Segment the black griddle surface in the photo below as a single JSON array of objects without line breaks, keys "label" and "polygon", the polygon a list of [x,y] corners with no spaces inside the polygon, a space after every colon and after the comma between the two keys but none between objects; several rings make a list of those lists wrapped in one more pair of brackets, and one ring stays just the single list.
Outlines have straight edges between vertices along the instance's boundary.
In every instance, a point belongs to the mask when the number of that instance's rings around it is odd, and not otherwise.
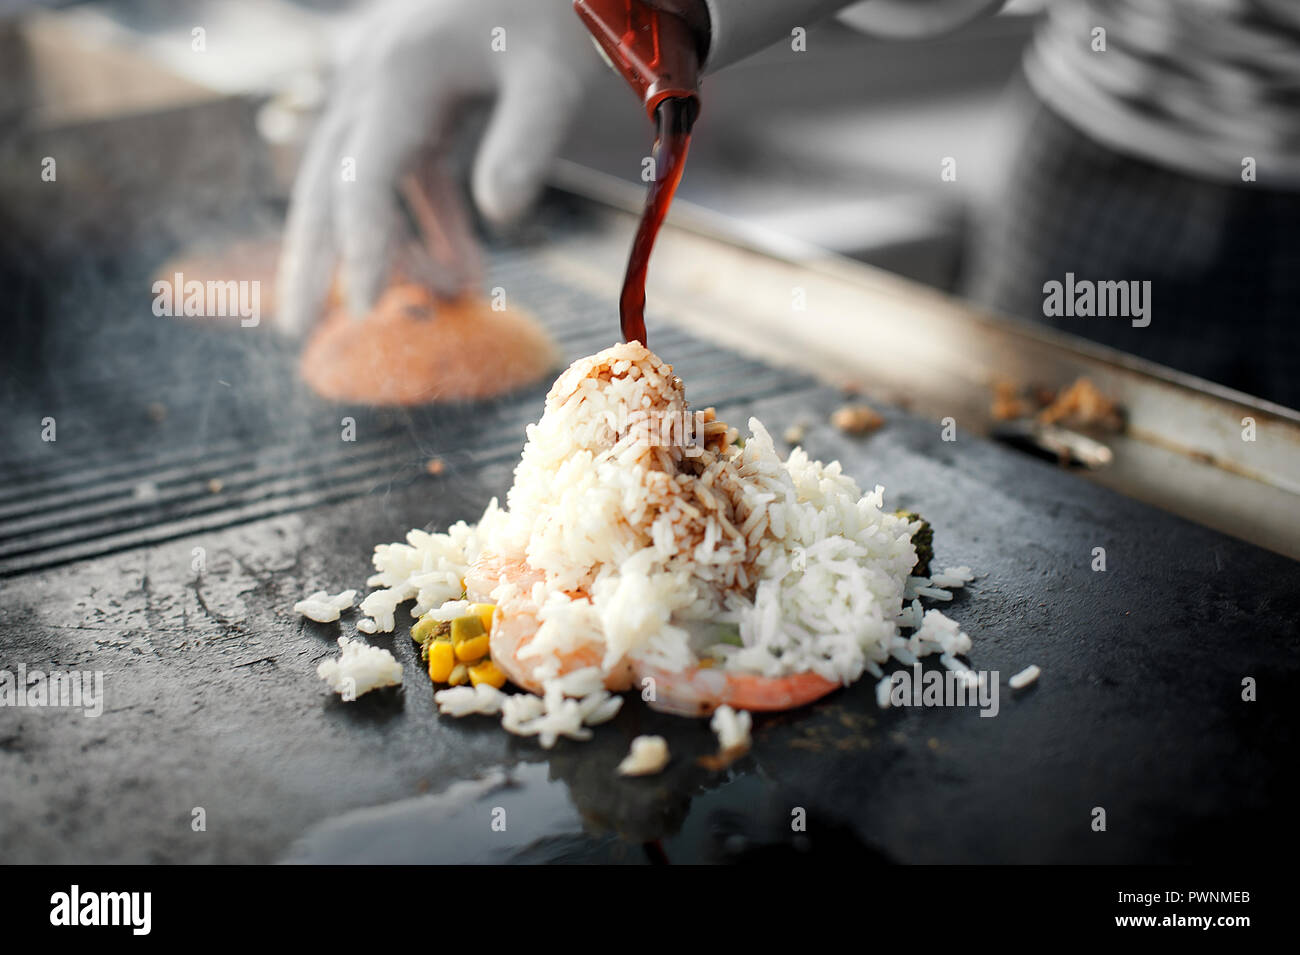
[{"label": "black griddle surface", "polygon": [[[290,605],[314,589],[364,588],[372,545],[475,516],[508,488],[526,424],[540,413],[544,386],[502,402],[394,413],[325,406],[294,383],[292,349],[259,331],[184,326],[150,315],[146,267],[117,266],[98,275],[68,275],[44,291],[45,314],[20,330],[5,376],[0,532],[0,668],[102,670],[106,712],[95,719],[67,709],[0,708],[0,861],[621,861],[1170,862],[1226,860],[1294,852],[1293,829],[1280,814],[1292,797],[1300,578],[1293,562],[1170,516],[965,433],[946,443],[937,424],[886,408],[887,426],[867,439],[849,439],[824,424],[842,397],[802,376],[765,367],[674,330],[650,316],[651,345],[683,375],[690,398],[740,426],[754,413],[778,436],[789,424],[808,423],[804,446],[817,458],[838,458],[863,487],[885,484],[888,504],[920,510],[935,524],[939,566],[968,563],[981,577],[946,610],[974,637],[971,665],[1003,674],[998,716],[982,719],[974,709],[878,710],[870,679],[798,712],[757,719],[753,753],[721,774],[695,765],[714,745],[706,724],[652,714],[635,699],[588,744],[563,741],[551,752],[503,733],[492,719],[440,719],[406,632],[371,637],[403,661],[406,686],[342,704],[313,674],[355,615],[329,626],[296,618]],[[576,290],[542,267],[533,244],[496,249],[491,277],[554,330],[569,359],[599,349],[616,330],[612,304]],[[627,781],[612,772],[636,734],[665,734],[675,757],[663,776]],[[601,227],[563,204],[549,208],[541,232]],[[1012,693],[1004,678],[1033,662],[1044,671],[1035,687]],[[39,441],[42,417],[58,419],[58,442]],[[340,441],[342,417],[357,419],[357,441]],[[1258,681],[1258,703],[1241,700],[1245,677]],[[1107,570],[1091,570],[1095,547],[1105,547]],[[433,455],[447,464],[438,478],[423,469]],[[1096,807],[1106,810],[1106,831],[1093,830]],[[201,806],[207,831],[190,825]]]}]

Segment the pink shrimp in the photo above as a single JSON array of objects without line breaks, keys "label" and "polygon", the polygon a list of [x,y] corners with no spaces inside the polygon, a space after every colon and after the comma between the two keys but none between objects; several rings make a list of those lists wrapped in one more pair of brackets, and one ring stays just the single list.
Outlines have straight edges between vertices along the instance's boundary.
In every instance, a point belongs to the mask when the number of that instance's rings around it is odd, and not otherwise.
[{"label": "pink shrimp", "polygon": [[466,596],[471,602],[493,603],[492,592],[501,582],[511,582],[523,589],[530,589],[533,584],[544,579],[544,575],[530,567],[524,557],[506,557],[493,553],[483,553],[470,567],[465,577]]},{"label": "pink shrimp", "polygon": [[646,678],[654,681],[652,698],[647,701],[651,708],[676,715],[697,717],[710,715],[718,706],[725,704],[737,709],[756,711],[776,711],[792,709],[814,702],[841,686],[839,682],[828,680],[812,671],[780,677],[766,677],[714,668],[694,667],[677,673],[644,663],[634,665],[634,677],[644,687]]},{"label": "pink shrimp", "polygon": [[[489,650],[492,661],[507,678],[518,687],[540,695],[544,690],[536,670],[546,661],[545,657],[521,656],[521,652],[535,637],[539,627],[536,602],[525,592],[496,605],[489,637]],[[492,554],[483,554],[466,575],[467,598],[476,602],[492,602],[492,591],[503,581],[526,587],[545,578],[543,574],[529,566],[524,558],[506,558]],[[586,644],[566,653],[555,654],[551,658],[560,661],[557,676],[586,668],[603,666],[603,649],[595,645]],[[623,661],[605,674],[604,683],[607,688],[618,693],[631,686],[631,666]],[[567,591],[573,599],[589,599],[588,595],[580,591]]]}]

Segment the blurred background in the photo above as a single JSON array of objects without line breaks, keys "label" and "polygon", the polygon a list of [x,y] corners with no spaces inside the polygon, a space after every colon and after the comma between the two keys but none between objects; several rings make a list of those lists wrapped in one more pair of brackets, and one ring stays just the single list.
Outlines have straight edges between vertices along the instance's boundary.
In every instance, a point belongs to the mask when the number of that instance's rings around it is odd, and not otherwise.
[{"label": "blurred background", "polygon": [[[0,122],[5,132],[0,162],[4,201],[6,268],[22,270],[23,260],[111,252],[138,241],[193,240],[195,218],[211,229],[246,213],[242,206],[286,199],[304,139],[325,97],[331,52],[361,0],[119,0],[27,6],[6,0],[10,15],[0,27]],[[680,197],[763,234],[790,238],[852,257],[945,290],[956,289],[962,266],[963,231],[971,208],[983,200],[1010,140],[1005,92],[1033,30],[1035,4],[1016,3],[1004,14],[942,39],[900,44],[868,38],[832,20],[813,25],[808,43],[817,55],[802,55],[781,44],[707,79],[706,101]],[[649,127],[622,82],[611,73],[592,87],[562,157],[583,167],[640,186],[641,160],[648,150]],[[61,167],[80,181],[43,193],[23,158],[51,154],[70,157]],[[954,183],[939,180],[937,158],[947,154],[961,145],[961,175]],[[200,22],[208,35],[205,51],[191,50],[191,30]]]},{"label": "blurred background", "polygon": [[[681,241],[661,243],[652,264],[649,304],[694,322],[701,336],[779,363],[787,357],[870,396],[936,418],[955,415],[978,431],[1003,434],[1041,455],[1096,469],[1094,480],[1285,553],[1300,553],[1300,520],[1292,505],[1300,487],[1300,416],[1293,411],[1295,341],[1285,320],[1300,269],[1270,288],[1231,272],[1295,242],[1295,193],[1259,193],[1264,210],[1237,217],[1228,182],[1183,202],[1172,192],[1153,213],[1143,170],[1093,150],[1085,183],[1074,167],[1042,169],[1046,147],[1071,155],[1058,123],[1044,134],[1042,112],[1026,94],[1021,64],[1046,16],[1040,1],[1012,0],[1000,13],[936,38],[903,42],[873,39],[831,18],[809,26],[806,53],[780,43],[706,78],[701,115],[673,220],[739,248],[771,252],[794,266],[696,255]],[[155,438],[115,423],[145,416],[171,446],[263,448],[328,417],[294,389],[294,343],[150,320],[150,281],[161,271],[211,251],[222,268],[262,282],[265,311],[274,312],[278,239],[305,145],[330,96],[331,66],[370,0],[96,0],[92,2],[0,2],[0,401],[39,420],[59,407],[77,408],[60,426],[104,458],[155,455]],[[1041,279],[1027,266],[1019,304],[995,316],[976,290],[991,261],[1014,278],[1020,261],[1002,254],[1011,227],[1022,255],[1041,229],[1064,249],[1045,274],[1062,279],[1078,254],[1104,258],[1112,239],[1155,224],[1146,240],[1176,253],[1160,270],[1090,276],[1127,281],[1157,276],[1154,326],[1137,330],[1125,319],[1043,322]],[[646,193],[641,170],[653,134],[644,111],[612,70],[592,81],[549,181],[567,192],[634,214]],[[612,319],[631,221],[564,247],[569,287],[594,265],[603,276],[594,310]],[[1104,447],[1045,430],[1033,415],[1055,395],[1066,394],[1081,376],[1100,386]],[[790,322],[789,287],[815,287],[813,263],[866,291],[819,307],[816,323]],[[520,242],[532,270],[555,271],[546,251],[580,219],[535,216],[504,236],[504,250]],[[1192,280],[1174,301],[1166,290],[1194,272],[1197,258],[1227,264],[1200,311],[1224,315],[1213,337],[1179,315],[1203,293]],[[51,449],[16,427],[0,430],[0,448],[36,487]],[[1055,198],[1017,193],[1017,179],[1036,165],[1064,197],[1055,223]],[[1095,184],[1116,173],[1097,225],[1113,227],[1087,247]],[[560,295],[547,305],[538,279],[528,308],[576,317],[588,308]],[[186,507],[206,506],[209,484],[187,476]],[[1264,9],[1272,0],[1203,0],[1216,8]],[[796,357],[773,330],[809,337]],[[1296,38],[1282,37],[1280,77]],[[1242,88],[1230,72],[1215,81],[1229,92]],[[457,121],[483,129],[485,109]],[[958,160],[955,179],[940,175],[946,157]],[[1261,440],[1243,437],[1247,417],[1261,429]],[[41,174],[57,158],[57,185]],[[16,541],[15,561],[36,543]],[[266,493],[250,483],[249,507]]]},{"label": "blurred background", "polygon": [[[705,79],[702,110],[679,198],[652,258],[647,303],[649,343],[685,381],[690,400],[736,425],[760,416],[785,451],[797,443],[935,524],[942,560],[978,567],[981,583],[959,608],[993,661],[1036,660],[1046,684],[1008,706],[996,732],[928,719],[877,725],[870,687],[810,719],[785,721],[759,772],[717,797],[700,796],[692,758],[679,754],[676,776],[625,806],[607,779],[626,743],[607,735],[603,757],[561,748],[511,791],[544,807],[574,803],[589,825],[638,829],[643,818],[685,834],[672,858],[716,857],[711,841],[763,813],[789,787],[818,794],[816,839],[856,858],[1114,861],[1206,861],[1271,841],[1295,721],[1283,701],[1294,686],[1300,529],[1300,417],[1282,389],[1295,386],[1295,259],[1266,288],[1249,270],[1297,240],[1295,196],[1226,182],[1161,191],[1162,169],[1076,142],[1025,95],[1021,65],[1050,13],[1017,0],[1002,12],[935,39],[886,43],[831,20],[809,25],[806,54],[782,42]],[[369,0],[0,0],[0,619],[0,648],[47,669],[80,664],[112,673],[114,731],[32,715],[0,742],[11,786],[0,785],[0,846],[28,859],[270,860],[313,823],[479,775],[510,752],[486,726],[428,729],[429,681],[357,713],[322,703],[309,669],[331,648],[335,625],[308,631],[289,607],[304,594],[365,579],[369,548],[414,526],[446,527],[503,493],[556,368],[494,400],[379,406],[312,391],[301,338],[274,334],[280,237],[306,145],[328,102],[337,48],[370,38],[355,27]],[[485,229],[483,290],[507,290],[511,313],[546,330],[560,366],[616,342],[620,283],[647,187],[641,175],[653,132],[641,102],[593,56],[593,78],[538,208],[510,231]],[[1198,63],[1227,95],[1210,117],[1297,155],[1298,86],[1300,27],[1268,48],[1281,80],[1277,115],[1231,105],[1261,89],[1169,31],[1130,25],[1111,40],[1152,47],[1180,81]],[[1116,319],[1043,321],[1042,278],[1154,245],[1155,258],[1081,278],[1156,281],[1152,326]],[[162,318],[151,308],[157,276],[260,282],[264,322],[252,329],[226,314]],[[1062,0],[1079,11],[1200,11],[1246,13],[1204,36],[1232,42],[1268,8],[1295,21],[1296,0]],[[420,808],[423,830],[387,815],[402,847],[458,833],[459,817]],[[1022,306],[998,311],[978,290],[992,271],[1018,284]],[[1085,824],[1080,792],[1129,822],[1101,839]],[[191,805],[213,808],[214,838],[191,838]],[[1238,704],[1237,673],[1259,677],[1264,704]],[[531,7],[542,0],[467,0],[456,11]],[[487,379],[501,380],[499,348],[477,360]],[[1199,119],[1203,102],[1183,96],[1173,103]],[[1195,305],[1215,326],[1183,324]],[[1222,265],[1206,285],[1197,262]],[[484,110],[456,120],[482,130]],[[419,655],[399,632],[391,647]]]}]

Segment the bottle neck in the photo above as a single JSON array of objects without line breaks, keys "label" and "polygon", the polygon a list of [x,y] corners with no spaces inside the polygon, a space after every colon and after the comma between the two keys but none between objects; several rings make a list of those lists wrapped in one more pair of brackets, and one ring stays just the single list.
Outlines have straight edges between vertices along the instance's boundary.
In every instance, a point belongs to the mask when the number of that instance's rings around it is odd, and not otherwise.
[{"label": "bottle neck", "polygon": [[698,113],[701,47],[706,42],[683,17],[640,0],[574,0],[575,9],[609,63],[629,84],[642,101],[648,113],[656,122],[660,104],[668,99],[695,101],[691,119]]}]

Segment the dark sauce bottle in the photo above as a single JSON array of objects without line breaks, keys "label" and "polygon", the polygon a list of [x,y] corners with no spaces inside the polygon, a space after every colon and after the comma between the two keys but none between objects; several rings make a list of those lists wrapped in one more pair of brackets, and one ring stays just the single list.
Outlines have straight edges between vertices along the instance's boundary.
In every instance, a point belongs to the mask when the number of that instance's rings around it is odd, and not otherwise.
[{"label": "dark sauce bottle", "polygon": [[574,7],[613,67],[627,80],[641,99],[657,130],[653,152],[654,174],[648,193],[645,208],[631,251],[619,303],[621,328],[624,340],[647,343],[644,313],[646,280],[651,252],[681,178],[689,147],[691,130],[699,111],[699,70],[704,40],[683,18],[638,0],[575,0]]}]

